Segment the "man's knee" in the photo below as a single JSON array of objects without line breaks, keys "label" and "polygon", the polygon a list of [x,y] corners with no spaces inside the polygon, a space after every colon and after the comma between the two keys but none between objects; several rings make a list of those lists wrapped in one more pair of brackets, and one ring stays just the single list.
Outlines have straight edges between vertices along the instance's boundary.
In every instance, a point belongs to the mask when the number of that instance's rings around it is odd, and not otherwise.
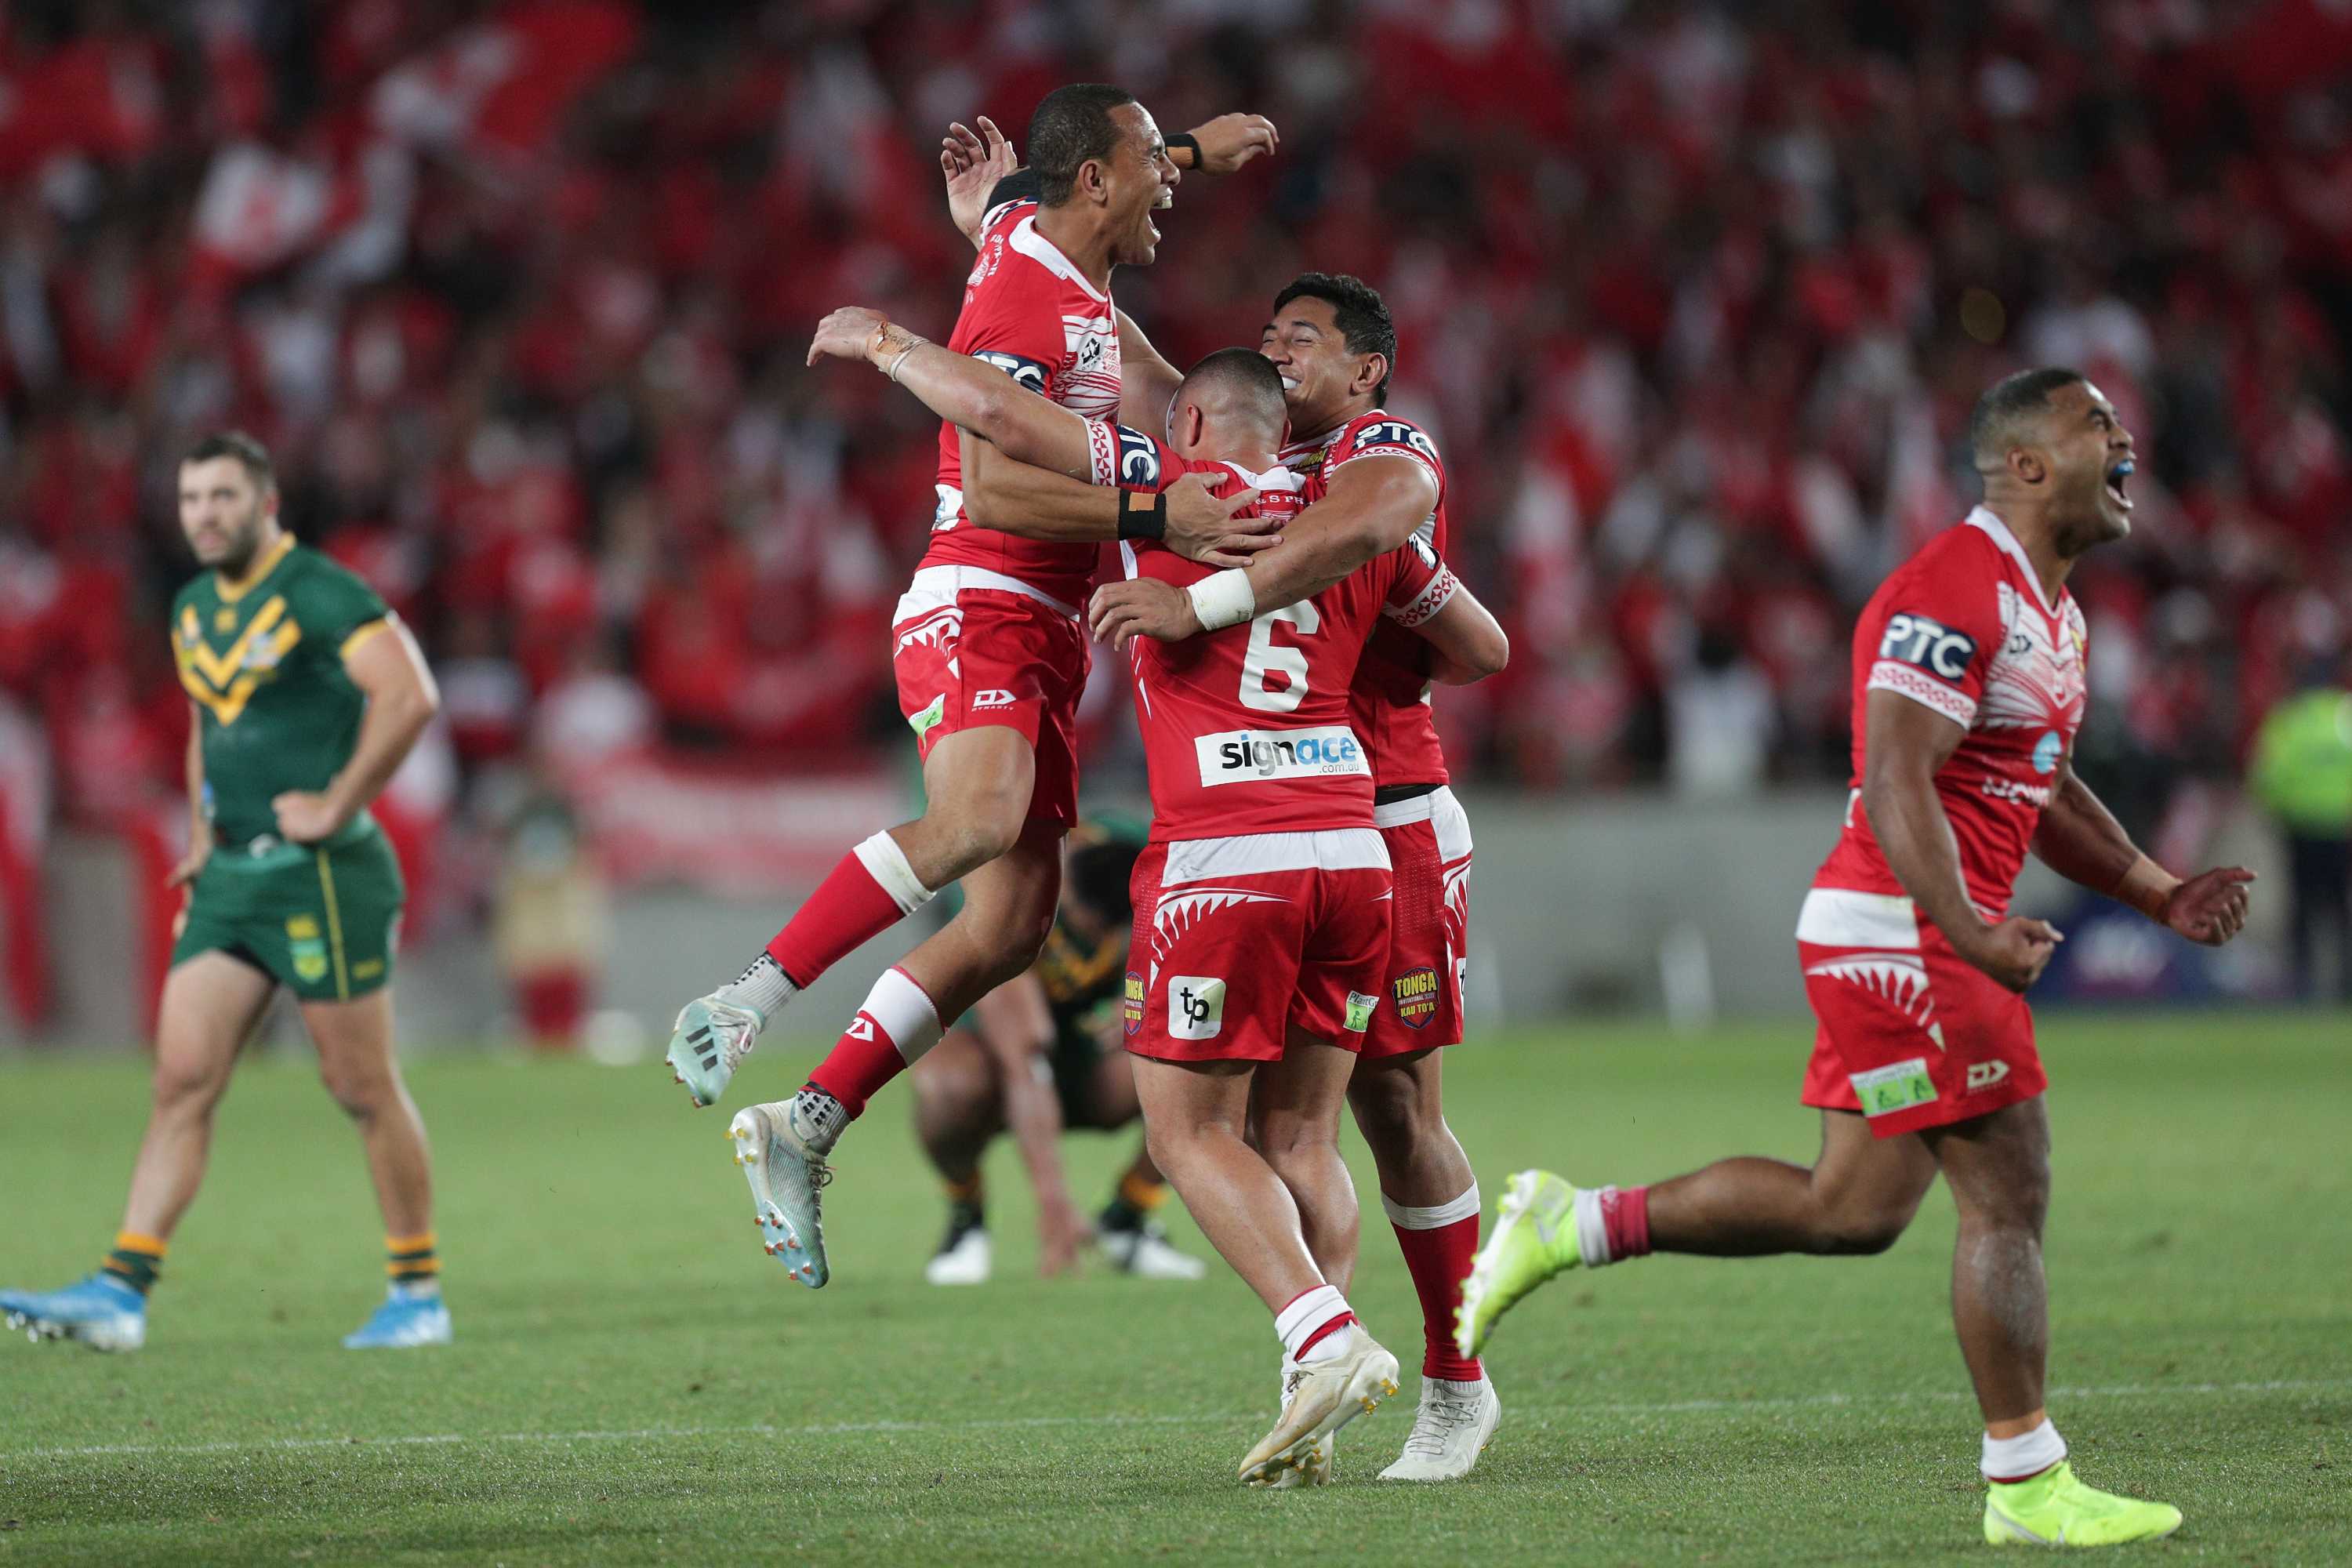
[{"label": "man's knee", "polygon": [[1023,781],[968,782],[951,796],[935,800],[917,826],[930,842],[932,857],[945,863],[950,881],[1006,855],[1021,839],[1031,801],[1031,783]]},{"label": "man's knee", "polygon": [[229,1075],[227,1066],[204,1057],[159,1054],[153,1079],[153,1101],[158,1113],[184,1116],[208,1116],[224,1093]]},{"label": "man's knee", "polygon": [[372,1065],[352,1065],[322,1059],[320,1066],[321,1082],[331,1099],[349,1116],[357,1121],[369,1121],[380,1113],[398,1097],[394,1079]]},{"label": "man's knee", "polygon": [[1817,1226],[1814,1239],[1817,1253],[1837,1256],[1870,1256],[1889,1250],[1906,1231],[1916,1209],[1916,1203],[1879,1202],[1846,1205],[1825,1213]]}]

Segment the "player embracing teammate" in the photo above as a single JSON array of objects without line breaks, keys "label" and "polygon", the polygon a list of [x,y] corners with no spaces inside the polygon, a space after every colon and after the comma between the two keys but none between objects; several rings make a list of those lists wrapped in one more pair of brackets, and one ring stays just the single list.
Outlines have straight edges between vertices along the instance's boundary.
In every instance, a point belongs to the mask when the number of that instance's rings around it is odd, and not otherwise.
[{"label": "player embracing teammate", "polygon": [[2028,851],[2075,883],[2119,900],[2186,938],[2220,946],[2243,926],[2251,872],[2227,867],[2182,881],[2143,855],[2071,767],[2085,699],[2084,624],[2064,582],[2084,552],[2128,533],[2134,443],[2105,395],[2077,373],[2046,368],[2009,376],[1980,397],[1969,430],[1985,502],[1896,570],[1865,605],[1853,641],[1854,782],[1841,837],[1803,900],[1795,931],[1809,998],[1820,1026],[1801,1098],[1822,1111],[1822,1150],[1811,1168],[1759,1158],[1734,1158],[1648,1187],[1580,1189],[1542,1170],[1514,1175],[1496,1227],[1468,1281],[1459,1335],[1465,1352],[1483,1342],[1502,1312],[1561,1269],[1606,1265],[1658,1251],[1715,1256],[1876,1254],[1895,1241],[1940,1173],[1959,1211],[1951,1289],[1954,1322],[1983,1418],[1984,1535],[1992,1544],[2105,1545],[2169,1534],[2182,1521],[2178,1509],[2102,1492],[2075,1479],[2044,1401],[2049,1328],[2041,1244],[2051,1184],[2044,1075],[2024,996],[2062,937],[2044,922],[2008,913],[2014,883]]}]

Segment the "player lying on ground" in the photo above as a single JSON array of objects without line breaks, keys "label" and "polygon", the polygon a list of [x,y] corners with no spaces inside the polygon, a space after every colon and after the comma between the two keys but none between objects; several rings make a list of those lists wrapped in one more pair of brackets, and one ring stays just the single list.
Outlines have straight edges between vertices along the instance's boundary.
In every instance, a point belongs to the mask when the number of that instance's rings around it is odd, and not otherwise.
[{"label": "player lying on ground", "polygon": [[[992,1252],[982,1204],[981,1156],[998,1133],[1009,1131],[1019,1145],[1038,1199],[1042,1273],[1051,1276],[1072,1267],[1089,1233],[1076,1211],[1059,1158],[1059,1137],[1066,1127],[1113,1131],[1139,1122],[1141,1111],[1123,1044],[1121,1007],[1132,922],[1129,879],[1145,838],[1141,830],[1086,820],[1068,837],[1062,897],[1055,928],[1032,971],[986,996],[913,1070],[916,1131],[947,1186],[950,1212],[946,1236],[925,1272],[934,1285],[980,1283],[991,1276]],[[1170,1191],[1148,1151],[1139,1147],[1091,1233],[1117,1268],[1148,1279],[1198,1279],[1205,1266],[1174,1248],[1153,1216]]]},{"label": "player lying on ground", "polygon": [[329,1092],[358,1125],[387,1236],[388,1297],[344,1344],[362,1349],[446,1342],[451,1322],[440,1297],[425,1134],[394,1058],[391,977],[403,883],[390,847],[368,810],[438,706],[434,681],[409,632],[360,579],[296,541],[281,524],[272,464],[257,442],[231,433],[202,441],[179,467],[179,521],[203,572],[174,601],[172,635],[181,680],[193,700],[187,767],[192,847],[172,879],[188,889],[160,1010],[152,1114],[135,1166],[121,1230],[100,1271],[62,1291],[0,1293],[9,1326],[115,1351],[144,1343],[146,1297],[205,1171],[215,1112],[241,1047],[280,984],[296,995]]},{"label": "player lying on ground", "polygon": [[[1472,843],[1466,816],[1452,794],[1429,703],[1430,655],[1423,641],[1383,625],[1366,647],[1353,682],[1352,720],[1371,757],[1379,826],[1387,843],[1396,883],[1387,1005],[1375,1014],[1348,1090],[1352,1112],[1378,1166],[1382,1199],[1423,1309],[1423,1379],[1414,1427],[1384,1479],[1441,1480],[1468,1474],[1499,1419],[1499,1404],[1479,1362],[1454,1350],[1453,1332],[1461,1281],[1476,1247],[1480,1200],[1473,1169],[1443,1116],[1438,1048],[1461,1041]],[[1447,543],[1444,464],[1425,431],[1383,408],[1397,348],[1394,326],[1379,293],[1353,277],[1305,273],[1277,295],[1260,345],[1281,374],[1293,437],[1279,455],[1286,467],[1317,477],[1324,493],[1296,523],[1306,538],[1328,530],[1363,559],[1416,535],[1444,553]],[[1065,528],[1107,530],[1142,498],[1109,493],[1042,468],[997,462],[970,474],[965,500],[976,514],[1053,518]],[[982,243],[984,213],[1027,188],[1010,144],[984,118],[977,132],[952,125],[941,150],[952,219],[976,246]],[[1115,640],[1132,628],[1169,637],[1195,635],[1201,620],[1172,586],[1142,577],[1097,590],[1091,611],[1096,636]],[[1122,346],[1131,423],[1158,429],[1178,375],[1122,315]],[[1273,603],[1281,584],[1250,583],[1251,604]],[[1271,573],[1281,550],[1260,559]]]},{"label": "player lying on ground", "polygon": [[1822,1152],[1811,1169],[1759,1158],[1731,1159],[1649,1187],[1579,1189],[1541,1170],[1514,1175],[1496,1226],[1467,1282],[1460,1331],[1465,1351],[1482,1343],[1501,1313],[1556,1272],[1665,1251],[1717,1256],[1879,1253],[1895,1243],[1940,1172],[1959,1212],[1952,1284],[1953,1319],[1983,1417],[1988,1542],[2099,1545],[2168,1534],[2181,1522],[2178,1510],[2095,1491],[2074,1479],[2044,1405],[2048,1327],[2042,1244],[2051,1180],[2043,1072],[2024,994],[2049,960],[2060,932],[2007,911],[2028,848],[2068,879],[2118,899],[2189,939],[2220,946],[2242,927],[2251,873],[2233,867],[2179,880],[2139,851],[2070,766],[2084,701],[2084,623],[2064,580],[2085,551],[2127,533],[2135,445],[2105,397],[2076,373],[2042,369],[2008,377],[1982,395],[1970,424],[1986,501],[1888,578],[1864,610],[1853,641],[1855,780],[1843,832],[1803,903],[1796,936],[1809,998],[1820,1026],[1802,1099],[1822,1111]]},{"label": "player lying on ground", "polygon": [[[1388,958],[1389,866],[1373,818],[1370,765],[1348,721],[1353,670],[1381,604],[1438,642],[1449,677],[1475,679],[1507,657],[1499,629],[1422,545],[1378,561],[1324,596],[1273,611],[1246,629],[1172,648],[1136,647],[1139,716],[1151,764],[1155,847],[1138,872],[1138,947],[1128,1023],[1152,1149],[1206,1234],[1276,1311],[1288,1397],[1277,1425],[1243,1465],[1251,1481],[1329,1478],[1328,1436],[1392,1388],[1393,1359],[1355,1332],[1332,1275],[1351,1273],[1356,1247],[1355,1198],[1336,1150],[1338,1111]],[[972,454],[981,469],[1021,459],[1152,491],[1205,461],[1223,464],[1226,488],[1259,488],[1259,509],[1295,510],[1314,500],[1315,484],[1270,465],[1286,424],[1279,376],[1264,356],[1241,349],[1214,353],[1184,380],[1174,406],[1172,447],[1130,426],[1107,428],[1027,395],[986,367],[924,342],[868,311],[845,309],[826,318],[811,353],[867,358],[940,412],[994,444]],[[1133,542],[1122,550],[1131,571],[1201,574],[1163,550]]]},{"label": "player lying on ground", "polygon": [[[942,1024],[1031,965],[1050,928],[1059,891],[1059,841],[1076,814],[1076,710],[1089,658],[1077,612],[1096,569],[1097,534],[1038,531],[1047,542],[976,525],[962,509],[959,438],[943,426],[933,542],[894,618],[894,657],[902,704],[924,762],[925,815],[857,845],[737,980],[681,1011],[667,1058],[699,1105],[714,1102],[761,1029],[790,998],[841,958],[961,879],[964,902],[956,918],[884,974],[794,1105],[801,1144],[822,1157],[879,1089],[939,1040]],[[1174,156],[1212,171],[1231,169],[1273,148],[1272,126],[1248,116],[1226,116],[1171,149],[1141,106],[1118,89],[1082,84],[1048,94],[1030,125],[1045,199],[994,215],[986,254],[970,277],[952,342],[1084,416],[1113,415],[1122,395],[1118,328],[1108,286],[1118,264],[1150,265],[1160,237],[1150,214],[1171,200],[1180,177]],[[776,1216],[783,1256],[802,1283],[820,1288],[829,1277],[814,1206]],[[1196,552],[1246,552],[1253,537],[1219,521],[1192,539]]]}]

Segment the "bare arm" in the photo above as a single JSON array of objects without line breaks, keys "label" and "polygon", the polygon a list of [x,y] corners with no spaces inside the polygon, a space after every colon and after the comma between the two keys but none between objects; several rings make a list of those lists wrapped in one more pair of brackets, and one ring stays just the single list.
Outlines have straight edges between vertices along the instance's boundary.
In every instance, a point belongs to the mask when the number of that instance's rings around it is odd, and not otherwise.
[{"label": "bare arm", "polygon": [[2062,759],[2050,805],[2042,813],[2032,847],[2038,858],[2067,879],[2127,904],[2157,922],[2203,944],[2220,946],[2234,936],[2245,921],[2252,872],[2241,868],[2218,868],[2184,881],[2146,857],[2091,789],[2074,773],[2070,756]]},{"label": "bare arm", "polygon": [[1038,1199],[1043,1274],[1056,1274],[1072,1262],[1083,1232],[1058,1152],[1064,1121],[1044,1058],[1053,1042],[1055,1028],[1044,987],[1034,973],[1024,973],[984,997],[974,1008],[979,1035],[1000,1068],[1005,1121],[1019,1149]]},{"label": "bare arm", "polygon": [[810,366],[824,356],[871,363],[910,392],[938,416],[995,444],[1009,457],[1082,479],[1091,471],[1088,423],[1076,414],[1022,386],[998,367],[939,345],[890,323],[881,312],[854,306],[836,309],[821,321],[806,358]]},{"label": "bare arm", "polygon": [[[946,184],[950,216],[957,228],[977,247],[982,240],[982,222],[997,183],[1018,170],[1018,159],[1009,141],[990,119],[976,117],[977,132],[959,122],[951,123],[942,143],[940,163]],[[1220,174],[1231,173],[1260,156],[1272,154],[1279,144],[1277,129],[1264,116],[1235,112],[1215,118],[1191,132],[1193,146],[1171,145],[1169,157],[1181,169]]]},{"label": "bare arm", "polygon": [[1403,544],[1436,508],[1439,497],[1435,481],[1423,465],[1404,457],[1365,457],[1349,463],[1333,477],[1325,497],[1300,514],[1286,531],[1284,544],[1254,561],[1247,570],[1255,604],[1260,607],[1291,605],[1322,591],[1379,556]]},{"label": "bare arm", "polygon": [[167,888],[191,883],[205,867],[213,847],[213,833],[204,809],[205,777],[202,747],[202,719],[195,704],[190,703],[190,728],[184,762],[184,774],[189,804],[191,826],[187,851],[167,879]]},{"label": "bare arm", "polygon": [[437,687],[411,633],[395,616],[387,616],[375,631],[363,627],[343,652],[343,668],[366,698],[366,707],[352,756],[322,793],[288,792],[272,800],[282,837],[295,842],[314,842],[332,837],[378,796],[439,708]]},{"label": "bare arm", "polygon": [[1123,310],[1117,312],[1121,355],[1121,423],[1165,436],[1171,408],[1182,378],[1181,374],[1158,353],[1146,335]]},{"label": "bare arm", "polygon": [[1432,679],[1444,685],[1467,685],[1498,673],[1507,666],[1509,652],[1507,637],[1495,617],[1465,584],[1458,584],[1445,605],[1428,621],[1412,629],[1432,645],[1437,658],[1431,671]]},{"label": "bare arm", "polygon": [[2012,917],[1990,923],[1979,913],[1965,886],[1957,841],[1936,790],[1934,779],[1967,735],[1963,726],[1896,691],[1872,689],[1867,696],[1863,809],[1885,860],[1919,911],[1927,915],[1962,958],[2014,991],[2023,992],[2038,977],[2062,937],[2044,921]]}]

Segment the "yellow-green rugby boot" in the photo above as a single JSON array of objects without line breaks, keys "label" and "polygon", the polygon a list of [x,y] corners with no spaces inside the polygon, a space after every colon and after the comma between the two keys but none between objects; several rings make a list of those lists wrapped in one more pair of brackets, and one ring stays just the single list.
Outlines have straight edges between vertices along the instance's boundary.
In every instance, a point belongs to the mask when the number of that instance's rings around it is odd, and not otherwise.
[{"label": "yellow-green rugby boot", "polygon": [[2144,1501],[2098,1490],[2079,1481],[2063,1460],[2047,1471],[2020,1482],[1990,1484],[1984,1519],[1985,1539],[1992,1545],[2099,1546],[2157,1539],[2171,1534],[2183,1522],[2180,1510],[2169,1504]]},{"label": "yellow-green rugby boot", "polygon": [[1577,1188],[1554,1173],[1532,1169],[1512,1174],[1489,1238],[1474,1258],[1456,1312],[1454,1337],[1457,1351],[1466,1358],[1477,1355],[1501,1315],[1528,1293],[1558,1273],[1582,1265],[1573,1209]]}]

